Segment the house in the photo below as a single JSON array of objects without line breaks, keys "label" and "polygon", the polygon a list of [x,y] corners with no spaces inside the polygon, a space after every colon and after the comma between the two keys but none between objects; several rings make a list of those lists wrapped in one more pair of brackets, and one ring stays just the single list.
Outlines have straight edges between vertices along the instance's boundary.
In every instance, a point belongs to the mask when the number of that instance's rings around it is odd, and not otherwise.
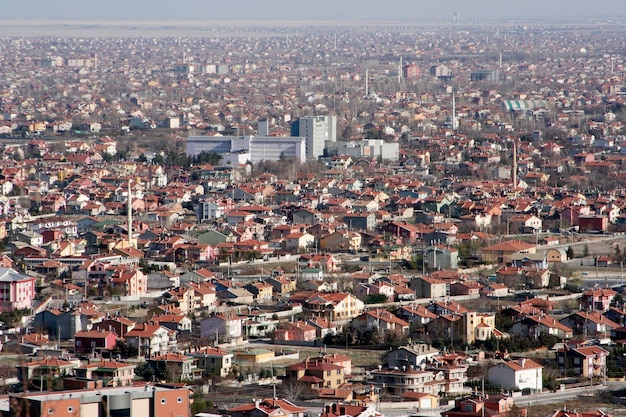
[{"label": "house", "polygon": [[114,332],[116,336],[120,337],[124,337],[128,331],[132,330],[136,324],[135,322],[125,317],[112,317],[105,319],[100,322],[93,325],[93,330],[105,331],[109,331]]},{"label": "house", "polygon": [[207,376],[216,375],[223,377],[228,376],[232,369],[234,355],[219,348],[211,347],[204,347],[187,354],[196,359],[198,367],[204,370],[204,372]]},{"label": "house", "polygon": [[93,380],[99,380],[103,381],[103,385],[109,387],[122,387],[134,385],[135,371],[136,365],[124,362],[119,362],[112,360],[104,360],[97,362],[93,362],[74,368],[75,377]]},{"label": "house", "polygon": [[345,375],[343,367],[333,363],[327,357],[308,359],[302,362],[286,366],[285,378],[286,384],[299,382],[304,384],[312,389],[327,388],[336,388],[345,383]]},{"label": "house", "polygon": [[336,325],[332,322],[323,318],[313,318],[308,320],[305,322],[315,328],[316,332],[316,337],[322,339],[328,334],[333,335],[337,333],[337,329]]},{"label": "house", "polygon": [[430,345],[425,343],[420,343],[411,345],[401,346],[394,350],[388,353],[387,358],[388,363],[387,364],[390,369],[400,368],[401,369],[407,369],[411,365],[416,368],[439,354],[439,350],[434,348]]},{"label": "house", "polygon": [[603,312],[609,310],[611,302],[617,293],[613,290],[608,288],[594,288],[584,292],[581,298],[581,307],[589,311],[594,310]]},{"label": "house", "polygon": [[488,297],[506,297],[509,293],[509,289],[506,285],[495,283],[490,283],[481,289],[481,294]]},{"label": "house", "polygon": [[509,333],[537,339],[541,333],[556,336],[561,339],[571,339],[573,336],[573,330],[560,322],[555,318],[548,315],[529,315],[514,324],[509,331]]},{"label": "house", "polygon": [[420,276],[412,279],[409,284],[409,288],[414,290],[417,298],[423,298],[434,299],[449,296],[450,287],[448,282],[427,276]]},{"label": "house", "polygon": [[116,345],[117,337],[115,333],[108,331],[91,330],[89,331],[80,331],[75,333],[74,338],[74,348],[76,353],[85,353],[100,352],[103,350],[112,350]]},{"label": "house", "polygon": [[242,327],[242,318],[231,313],[226,314],[217,313],[202,320],[200,324],[200,329],[201,337],[211,337],[215,338],[216,336],[223,340],[230,340],[239,338],[243,336]]},{"label": "house", "polygon": [[458,269],[458,249],[442,245],[435,245],[433,246],[428,246],[423,249],[424,261],[428,269],[436,270],[447,269]]},{"label": "house", "polygon": [[556,355],[558,369],[565,376],[579,376],[587,378],[596,377],[605,375],[606,359],[609,355],[609,352],[598,346],[593,346],[573,348],[567,347],[557,350]]},{"label": "house", "polygon": [[52,378],[56,378],[71,374],[73,370],[80,365],[80,361],[68,361],[61,359],[57,359],[49,357],[41,360],[32,360],[28,362],[21,362],[16,365],[16,375],[19,381],[25,384],[26,387],[31,382],[37,384],[39,390],[44,389]]},{"label": "house", "polygon": [[396,315],[406,321],[410,323],[417,321],[420,325],[424,325],[432,320],[437,318],[437,315],[427,309],[423,305],[417,304],[412,304],[400,307],[400,309],[396,311]]},{"label": "house", "polygon": [[266,282],[261,281],[259,282],[254,282],[247,284],[244,288],[251,293],[254,297],[257,303],[267,303],[272,301],[273,295],[273,291],[274,287],[270,284]]},{"label": "house", "polygon": [[315,327],[307,323],[300,321],[292,323],[288,323],[275,330],[272,340],[276,343],[279,342],[288,342],[292,341],[299,342],[313,342],[317,337],[317,332]]},{"label": "house", "polygon": [[450,284],[450,295],[454,296],[457,295],[479,295],[482,288],[482,286],[479,282],[475,281],[461,281]]},{"label": "house", "polygon": [[521,241],[506,241],[482,249],[482,257],[483,261],[493,263],[505,263],[510,264],[512,260],[512,255],[519,252],[526,253],[536,253],[536,246],[532,244]]},{"label": "house", "polygon": [[517,360],[502,362],[491,367],[488,371],[488,379],[490,384],[496,385],[509,390],[522,390],[529,389],[533,392],[542,392],[543,387],[542,382],[543,366],[532,360],[526,358],[522,358]]},{"label": "house", "polygon": [[374,309],[366,312],[353,319],[350,323],[350,326],[355,329],[362,331],[366,331],[371,329],[375,329],[382,335],[393,333],[401,337],[407,335],[409,330],[409,323],[399,318],[392,313],[384,309]]},{"label": "house", "polygon": [[619,324],[612,321],[598,311],[578,311],[559,321],[563,324],[573,329],[574,333],[590,337],[597,335],[601,337],[610,334],[612,330],[619,328]]},{"label": "house", "polygon": [[469,392],[467,388],[463,387],[463,384],[467,379],[466,373],[467,369],[467,365],[455,364],[445,364],[440,367],[423,364],[418,367],[411,365],[405,368],[391,369],[387,370],[383,369],[370,371],[371,377],[371,384],[380,389],[384,389],[385,393],[398,396],[402,396],[409,392],[422,393],[437,395],[447,393],[451,395],[457,395]]},{"label": "house", "polygon": [[162,314],[164,315],[153,316],[149,321],[153,324],[157,324],[169,329],[175,331],[179,333],[191,333],[192,321],[188,316],[180,314]]},{"label": "house", "polygon": [[374,417],[379,415],[374,406],[372,405],[352,405],[334,402],[334,403],[325,406],[322,412],[319,417]]},{"label": "house", "polygon": [[27,275],[22,274],[11,268],[0,268],[0,312],[11,312],[15,310],[22,310],[32,308],[32,302],[35,296],[35,278]]},{"label": "house", "polygon": [[297,406],[291,402],[285,399],[273,398],[269,398],[271,399],[255,400],[251,403],[229,409],[228,412],[231,417],[304,417],[306,410],[305,408]]},{"label": "house", "polygon": [[474,417],[483,415],[490,417],[509,417],[510,413],[513,409],[514,403],[514,398],[499,394],[488,396],[476,395],[455,399],[455,408],[440,413],[442,417]]},{"label": "house", "polygon": [[320,238],[320,249],[333,252],[334,251],[349,251],[356,252],[361,248],[362,242],[362,237],[360,233],[344,230],[338,230]]},{"label": "house", "polygon": [[147,360],[148,364],[152,367],[156,374],[170,372],[169,379],[175,382],[178,382],[182,380],[192,380],[199,379],[202,375],[202,370],[196,366],[196,359],[193,357],[176,352],[177,353],[168,353],[152,357]]},{"label": "house", "polygon": [[306,299],[303,304],[303,311],[307,314],[317,317],[321,317],[333,322],[346,322],[361,314],[364,308],[364,303],[353,295],[349,293],[335,292],[326,293],[322,292],[315,292]]},{"label": "house", "polygon": [[176,332],[170,330],[162,326],[155,324],[139,324],[125,335],[124,338],[129,346],[137,348],[139,356],[144,356],[148,357],[157,356],[172,351],[176,346]]},{"label": "house", "polygon": [[100,322],[107,316],[95,307],[87,304],[83,304],[66,310],[48,309],[40,312],[35,315],[34,322],[35,329],[45,330],[50,337],[63,340],[68,340],[73,338],[75,333],[82,330],[91,330],[95,324]]},{"label": "house", "polygon": [[512,216],[507,220],[508,228],[509,229],[507,234],[526,233],[535,233],[542,230],[542,220],[538,217],[533,215],[527,214],[517,214]]}]

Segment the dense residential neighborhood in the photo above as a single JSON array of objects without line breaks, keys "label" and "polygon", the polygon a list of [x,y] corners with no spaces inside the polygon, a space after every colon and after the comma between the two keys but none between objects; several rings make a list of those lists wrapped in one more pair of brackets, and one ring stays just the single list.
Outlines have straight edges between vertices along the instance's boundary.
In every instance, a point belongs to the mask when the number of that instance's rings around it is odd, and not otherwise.
[{"label": "dense residential neighborhood", "polygon": [[416,31],[412,25],[375,29],[306,28],[294,37],[283,27],[263,28],[253,36],[236,27],[235,36],[117,37],[0,37],[0,350],[0,412],[5,416],[50,415],[293,417],[383,417],[387,409],[413,416],[533,416],[533,405],[560,403],[551,417],[610,417],[609,412],[568,410],[566,403],[586,394],[621,402],[626,384],[626,315],[623,266],[626,259],[625,81],[624,37],[603,23],[508,25],[493,27],[467,22]]}]

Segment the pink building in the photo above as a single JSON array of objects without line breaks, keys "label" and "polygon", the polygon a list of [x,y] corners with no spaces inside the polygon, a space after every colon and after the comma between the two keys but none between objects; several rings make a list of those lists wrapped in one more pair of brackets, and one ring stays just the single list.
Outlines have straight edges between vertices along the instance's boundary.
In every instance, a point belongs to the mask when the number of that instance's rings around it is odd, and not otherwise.
[{"label": "pink building", "polygon": [[15,310],[28,309],[32,308],[32,301],[35,295],[35,278],[22,274],[11,268],[0,268],[0,312],[10,312]]}]

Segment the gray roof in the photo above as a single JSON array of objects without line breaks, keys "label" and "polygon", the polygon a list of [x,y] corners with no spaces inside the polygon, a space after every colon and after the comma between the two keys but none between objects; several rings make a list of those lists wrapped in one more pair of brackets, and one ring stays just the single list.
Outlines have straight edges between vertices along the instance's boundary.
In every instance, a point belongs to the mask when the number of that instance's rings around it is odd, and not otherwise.
[{"label": "gray roof", "polygon": [[27,275],[22,274],[15,270],[11,268],[0,268],[0,282],[17,282],[29,279],[33,278]]}]

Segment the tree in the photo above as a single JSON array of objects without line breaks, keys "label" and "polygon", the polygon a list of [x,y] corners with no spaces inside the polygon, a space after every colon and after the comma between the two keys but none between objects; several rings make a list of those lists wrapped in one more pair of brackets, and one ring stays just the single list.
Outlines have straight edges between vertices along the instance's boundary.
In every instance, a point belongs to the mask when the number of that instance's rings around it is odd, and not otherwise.
[{"label": "tree", "polygon": [[298,401],[305,390],[306,389],[306,385],[302,383],[298,382],[287,382],[282,384],[281,391],[284,397],[288,400],[293,402]]},{"label": "tree", "polygon": [[574,252],[572,247],[570,245],[567,249],[566,254],[568,260],[573,259],[574,257]]}]

